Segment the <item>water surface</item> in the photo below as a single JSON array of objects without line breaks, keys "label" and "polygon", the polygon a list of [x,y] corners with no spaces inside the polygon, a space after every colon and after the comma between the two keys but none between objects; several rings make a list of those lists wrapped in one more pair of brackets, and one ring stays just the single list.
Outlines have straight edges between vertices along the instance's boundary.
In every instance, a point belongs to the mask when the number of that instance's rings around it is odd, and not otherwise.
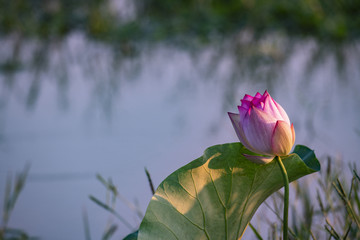
[{"label": "water surface", "polygon": [[[156,186],[173,171],[201,155],[208,146],[237,141],[226,111],[236,111],[236,106],[245,93],[252,94],[268,89],[270,93],[286,110],[296,129],[296,144],[304,144],[314,149],[320,159],[328,155],[340,157],[345,162],[357,161],[355,157],[360,155],[359,142],[360,116],[360,76],[356,56],[349,50],[346,56],[347,64],[341,75],[338,70],[337,61],[330,56],[322,59],[310,68],[315,45],[310,41],[299,41],[280,66],[273,64],[263,64],[252,74],[247,74],[246,65],[236,64],[231,49],[225,49],[220,55],[218,46],[211,45],[195,52],[161,44],[140,52],[135,58],[117,58],[113,48],[88,40],[80,34],[73,34],[58,46],[48,49],[46,67],[25,67],[12,75],[1,73],[0,152],[0,193],[4,192],[6,176],[21,170],[28,163],[32,164],[28,180],[11,217],[9,226],[24,229],[31,235],[49,239],[74,239],[85,239],[82,215],[85,208],[89,218],[90,230],[93,239],[99,239],[109,222],[114,221],[120,225],[116,237],[123,237],[131,231],[88,199],[90,193],[105,202],[106,191],[96,178],[97,172],[106,178],[111,177],[121,194],[145,212],[151,194],[143,168],[148,167]],[[141,220],[122,203],[115,207],[136,229]],[[28,57],[25,50],[24,58]]]}]

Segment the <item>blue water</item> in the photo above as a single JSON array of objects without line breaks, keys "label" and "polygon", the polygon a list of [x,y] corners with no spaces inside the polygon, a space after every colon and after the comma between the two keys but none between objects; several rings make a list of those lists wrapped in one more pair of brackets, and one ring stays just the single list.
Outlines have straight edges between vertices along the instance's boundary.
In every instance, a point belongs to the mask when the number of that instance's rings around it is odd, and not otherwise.
[{"label": "blue water", "polygon": [[[4,193],[6,177],[11,173],[21,171],[28,162],[31,166],[28,181],[20,196],[10,220],[9,226],[23,229],[31,235],[47,239],[85,239],[82,215],[85,209],[88,215],[92,239],[99,239],[110,222],[118,223],[119,227],[116,235],[119,239],[132,231],[88,199],[89,194],[106,201],[106,190],[96,178],[97,172],[106,178],[111,177],[121,194],[140,208],[144,214],[151,194],[143,167],[148,167],[156,186],[174,170],[200,156],[206,147],[217,144],[237,141],[226,111],[236,111],[236,106],[245,93],[253,94],[269,89],[271,95],[284,107],[295,127],[297,144],[304,144],[314,149],[320,159],[328,155],[334,156],[347,163],[357,161],[356,156],[360,155],[359,143],[360,117],[360,73],[350,54],[346,72],[351,77],[345,81],[337,73],[335,60],[327,57],[309,76],[306,68],[313,45],[307,42],[300,42],[273,81],[257,81],[246,75],[236,77],[236,83],[232,88],[229,80],[234,67],[228,52],[220,57],[215,67],[209,68],[209,60],[215,50],[214,46],[206,47],[194,57],[190,52],[167,46],[157,46],[141,53],[135,58],[113,62],[111,47],[88,41],[82,35],[74,34],[68,38],[62,46],[51,50],[48,69],[36,76],[31,69],[23,69],[15,75],[14,87],[6,87],[7,75],[0,75],[0,94],[3,104],[0,114],[0,196]],[[141,220],[125,204],[118,202],[116,208],[136,229]],[[40,84],[39,95],[35,104],[29,107],[26,100],[26,94],[35,78]],[[229,87],[233,89],[233,96],[226,91]]]}]

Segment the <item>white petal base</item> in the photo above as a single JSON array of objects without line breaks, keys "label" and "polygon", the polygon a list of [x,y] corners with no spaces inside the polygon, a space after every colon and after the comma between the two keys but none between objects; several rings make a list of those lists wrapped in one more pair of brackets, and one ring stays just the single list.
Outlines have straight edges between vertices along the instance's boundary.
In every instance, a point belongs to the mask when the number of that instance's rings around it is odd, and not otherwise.
[{"label": "white petal base", "polygon": [[266,164],[270,162],[274,159],[274,156],[265,156],[253,155],[243,154],[247,159],[255,163],[260,164]]}]

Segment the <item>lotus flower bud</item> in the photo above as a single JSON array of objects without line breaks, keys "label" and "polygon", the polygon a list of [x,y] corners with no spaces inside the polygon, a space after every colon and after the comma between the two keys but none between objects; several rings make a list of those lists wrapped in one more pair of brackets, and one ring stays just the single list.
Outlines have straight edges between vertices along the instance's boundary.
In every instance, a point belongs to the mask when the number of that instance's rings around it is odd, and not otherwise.
[{"label": "lotus flower bud", "polygon": [[255,155],[244,155],[250,160],[257,163],[268,163],[276,156],[283,156],[289,154],[295,142],[295,132],[287,114],[284,110],[270,95],[266,90],[263,95],[257,93],[254,97],[246,94],[241,101],[241,106],[238,106],[239,114],[232,113],[228,113],[239,140],[249,150],[263,156]]}]

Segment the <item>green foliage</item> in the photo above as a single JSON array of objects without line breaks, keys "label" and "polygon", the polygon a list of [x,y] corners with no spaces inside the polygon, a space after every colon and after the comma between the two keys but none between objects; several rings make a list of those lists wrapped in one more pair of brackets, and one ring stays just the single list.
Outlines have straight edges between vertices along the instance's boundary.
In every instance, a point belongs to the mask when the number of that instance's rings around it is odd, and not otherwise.
[{"label": "green foliage", "polygon": [[112,26],[112,15],[109,10],[107,0],[82,0],[74,1],[70,0],[52,1],[26,0],[18,0],[12,1],[0,0],[0,32],[7,34],[15,32],[25,36],[34,36],[42,38],[61,37],[72,31],[81,29],[94,36],[107,33]]},{"label": "green foliage", "polygon": [[[323,212],[326,219],[326,223],[325,228],[331,236],[335,239],[345,239],[348,237],[351,239],[360,239],[360,211],[359,190],[360,182],[356,170],[353,170],[353,176],[351,180],[351,184],[348,191],[346,191],[343,183],[337,178],[331,183],[334,189],[338,196],[337,200],[337,205],[330,207],[334,208],[339,209],[338,212],[340,212],[342,217],[338,219],[342,222],[338,222],[337,225],[333,224],[327,215],[325,209]],[[339,229],[338,225],[343,227]],[[335,222],[337,220],[333,218]]]},{"label": "green foliage", "polygon": [[[103,184],[107,191],[106,198],[104,202],[95,197],[91,195],[89,197],[90,200],[114,216],[126,227],[132,231],[136,229],[129,223],[127,219],[119,214],[116,210],[117,199],[123,203],[137,215],[139,219],[143,219],[143,214],[139,208],[129,201],[124,197],[120,194],[117,188],[112,182],[111,177],[107,180],[103,178],[99,173],[96,178]],[[102,239],[104,240],[109,239],[114,235],[118,228],[117,224],[111,223],[104,231]],[[88,224],[88,217],[85,213],[83,219],[84,222],[85,234],[87,237],[87,239],[90,239],[90,230],[89,232],[90,227]],[[132,236],[130,233],[129,237],[134,236],[134,232]],[[133,238],[129,238],[130,240]]]},{"label": "green foliage", "polygon": [[[42,82],[48,80],[42,74],[48,70],[52,76],[56,76],[62,109],[68,105],[67,90],[72,81],[67,78],[69,59],[83,68],[90,64],[96,65],[97,51],[101,49],[108,53],[99,55],[111,61],[109,71],[121,71],[126,68],[123,59],[158,49],[166,44],[189,50],[194,61],[210,45],[211,53],[202,63],[207,71],[198,70],[206,75],[198,79],[206,79],[214,73],[225,59],[231,60],[230,69],[222,78],[225,99],[223,105],[228,105],[227,101],[233,101],[236,87],[248,78],[255,82],[266,82],[269,89],[273,87],[274,83],[283,72],[283,67],[292,60],[292,55],[298,48],[297,43],[307,46],[315,42],[315,47],[308,52],[309,56],[302,79],[311,79],[311,74],[325,63],[334,58],[339,75],[339,81],[354,79],[346,68],[354,66],[352,55],[356,55],[357,47],[356,43],[360,35],[360,1],[348,0],[309,0],[305,1],[267,0],[252,1],[248,0],[207,1],[191,0],[127,0],[120,11],[114,7],[118,1],[100,0],[53,0],[49,1],[29,0],[0,1],[0,38],[7,42],[0,57],[0,73],[4,73],[3,86],[11,90],[17,86],[18,76],[13,73],[24,71],[30,83],[24,93],[23,101],[28,109],[34,109],[41,93]],[[86,36],[86,54],[75,51],[76,56],[69,50],[68,37],[75,32]],[[113,99],[116,95],[96,86],[94,98],[100,98],[105,115],[111,115]],[[108,87],[116,93],[117,88],[112,86],[119,83],[122,78],[108,80]],[[93,41],[104,43],[100,48],[94,51]],[[131,70],[136,75],[139,71],[138,66]],[[110,52],[106,50],[107,46],[113,47]],[[137,61],[140,68],[143,63]]]},{"label": "green foliage", "polygon": [[[360,218],[359,190],[360,182],[357,178],[357,174],[355,165],[350,167],[354,177],[349,179],[347,174],[342,168],[342,162],[334,162],[334,159],[328,157],[327,167],[322,169],[320,174],[315,175],[311,178],[305,179],[310,181],[293,182],[292,186],[295,191],[295,197],[291,200],[292,204],[291,210],[292,222],[289,231],[294,239],[308,240],[311,239],[360,239],[360,229],[356,219]],[[273,237],[269,239],[277,239],[281,230],[277,227],[278,221],[281,221],[281,214],[282,208],[281,204],[283,197],[280,193],[272,195],[272,205],[265,203],[266,206],[274,213],[278,220],[277,222],[268,222],[272,229]],[[350,185],[347,183],[350,179]],[[315,189],[317,193],[314,195]]]},{"label": "green foliage", "polygon": [[[282,174],[275,161],[265,165],[258,165],[247,160],[242,154],[251,153],[239,143],[234,143],[213,146],[207,149],[202,157],[197,159],[174,172],[161,183],[151,201],[139,229],[138,239],[236,239],[242,236],[256,210],[265,199],[283,186]],[[293,181],[303,176],[320,170],[320,166],[313,152],[304,146],[297,146],[294,151],[301,153],[302,159],[295,153],[283,158],[284,164],[288,172],[289,180]]]},{"label": "green foliage", "polygon": [[8,227],[8,223],[12,212],[14,208],[19,196],[25,185],[25,184],[29,169],[29,166],[26,166],[24,170],[20,173],[16,175],[13,186],[13,181],[11,176],[9,175],[6,183],[6,187],[4,197],[4,203],[3,210],[2,223],[0,226],[0,240],[26,240],[37,239],[29,236],[25,231],[20,229],[16,229]]},{"label": "green foliage", "polygon": [[138,235],[138,231],[137,231],[135,232],[134,232],[125,237],[123,240],[137,240]]},{"label": "green foliage", "polygon": [[[359,199],[360,177],[355,165],[350,167],[353,177],[349,179],[349,176],[343,168],[343,161],[340,159],[335,159],[328,157],[327,165],[325,159],[320,160],[326,167],[321,169],[320,174],[315,174],[299,181],[295,181],[290,185],[295,196],[290,197],[290,212],[289,239],[311,240],[322,239],[360,239],[360,230],[354,217],[352,217],[350,212],[352,211],[356,218],[360,219],[360,201]],[[271,195],[269,199],[264,202],[263,211],[269,209],[271,213],[262,212],[261,218],[258,224],[248,224],[254,233],[254,239],[280,239],[281,232],[283,193],[279,191]],[[312,151],[301,151],[306,148],[296,147],[295,151],[305,162],[311,158]],[[130,240],[137,239],[138,231],[135,231],[124,238]],[[346,194],[344,202],[344,194],[339,194],[335,187],[338,183]],[[264,227],[268,232],[268,236],[262,236],[257,229],[261,229],[263,234]],[[307,158],[305,153],[311,153]],[[308,161],[308,165],[314,161]],[[312,167],[317,168],[317,164]],[[273,215],[276,217],[274,220]]]},{"label": "green foliage", "polygon": [[77,1],[65,0],[52,1],[26,0],[20,0],[12,1],[0,0],[0,32],[6,34],[16,32],[29,36],[38,36],[42,38],[61,37],[76,29],[86,32],[91,37],[107,40],[114,42],[127,39],[136,40],[152,39],[157,40],[162,39],[195,38],[202,41],[208,41],[215,36],[224,36],[240,32],[245,29],[250,29],[259,34],[275,31],[283,32],[291,36],[312,36],[319,39],[337,42],[360,37],[360,2],[352,0],[310,0],[304,1],[268,0],[248,1],[229,0],[225,1],[217,0],[208,1],[190,0],[145,0],[129,1],[135,8],[134,16],[129,20],[124,19],[116,13],[108,0],[81,0]]},{"label": "green foliage", "polygon": [[270,1],[265,0],[251,1],[243,0],[245,1],[231,0],[225,1],[217,0],[209,1],[187,0],[177,1],[146,0],[137,2],[142,2],[142,10],[140,10],[140,15],[156,23],[155,34],[166,37],[176,35],[195,35],[207,38],[214,36],[214,34],[222,35],[236,33],[244,29],[250,29],[261,35],[270,31],[278,31],[283,32],[291,36],[311,36],[319,39],[336,42],[359,37],[360,15],[360,2],[351,0],[319,0],[297,1],[276,0]]}]

